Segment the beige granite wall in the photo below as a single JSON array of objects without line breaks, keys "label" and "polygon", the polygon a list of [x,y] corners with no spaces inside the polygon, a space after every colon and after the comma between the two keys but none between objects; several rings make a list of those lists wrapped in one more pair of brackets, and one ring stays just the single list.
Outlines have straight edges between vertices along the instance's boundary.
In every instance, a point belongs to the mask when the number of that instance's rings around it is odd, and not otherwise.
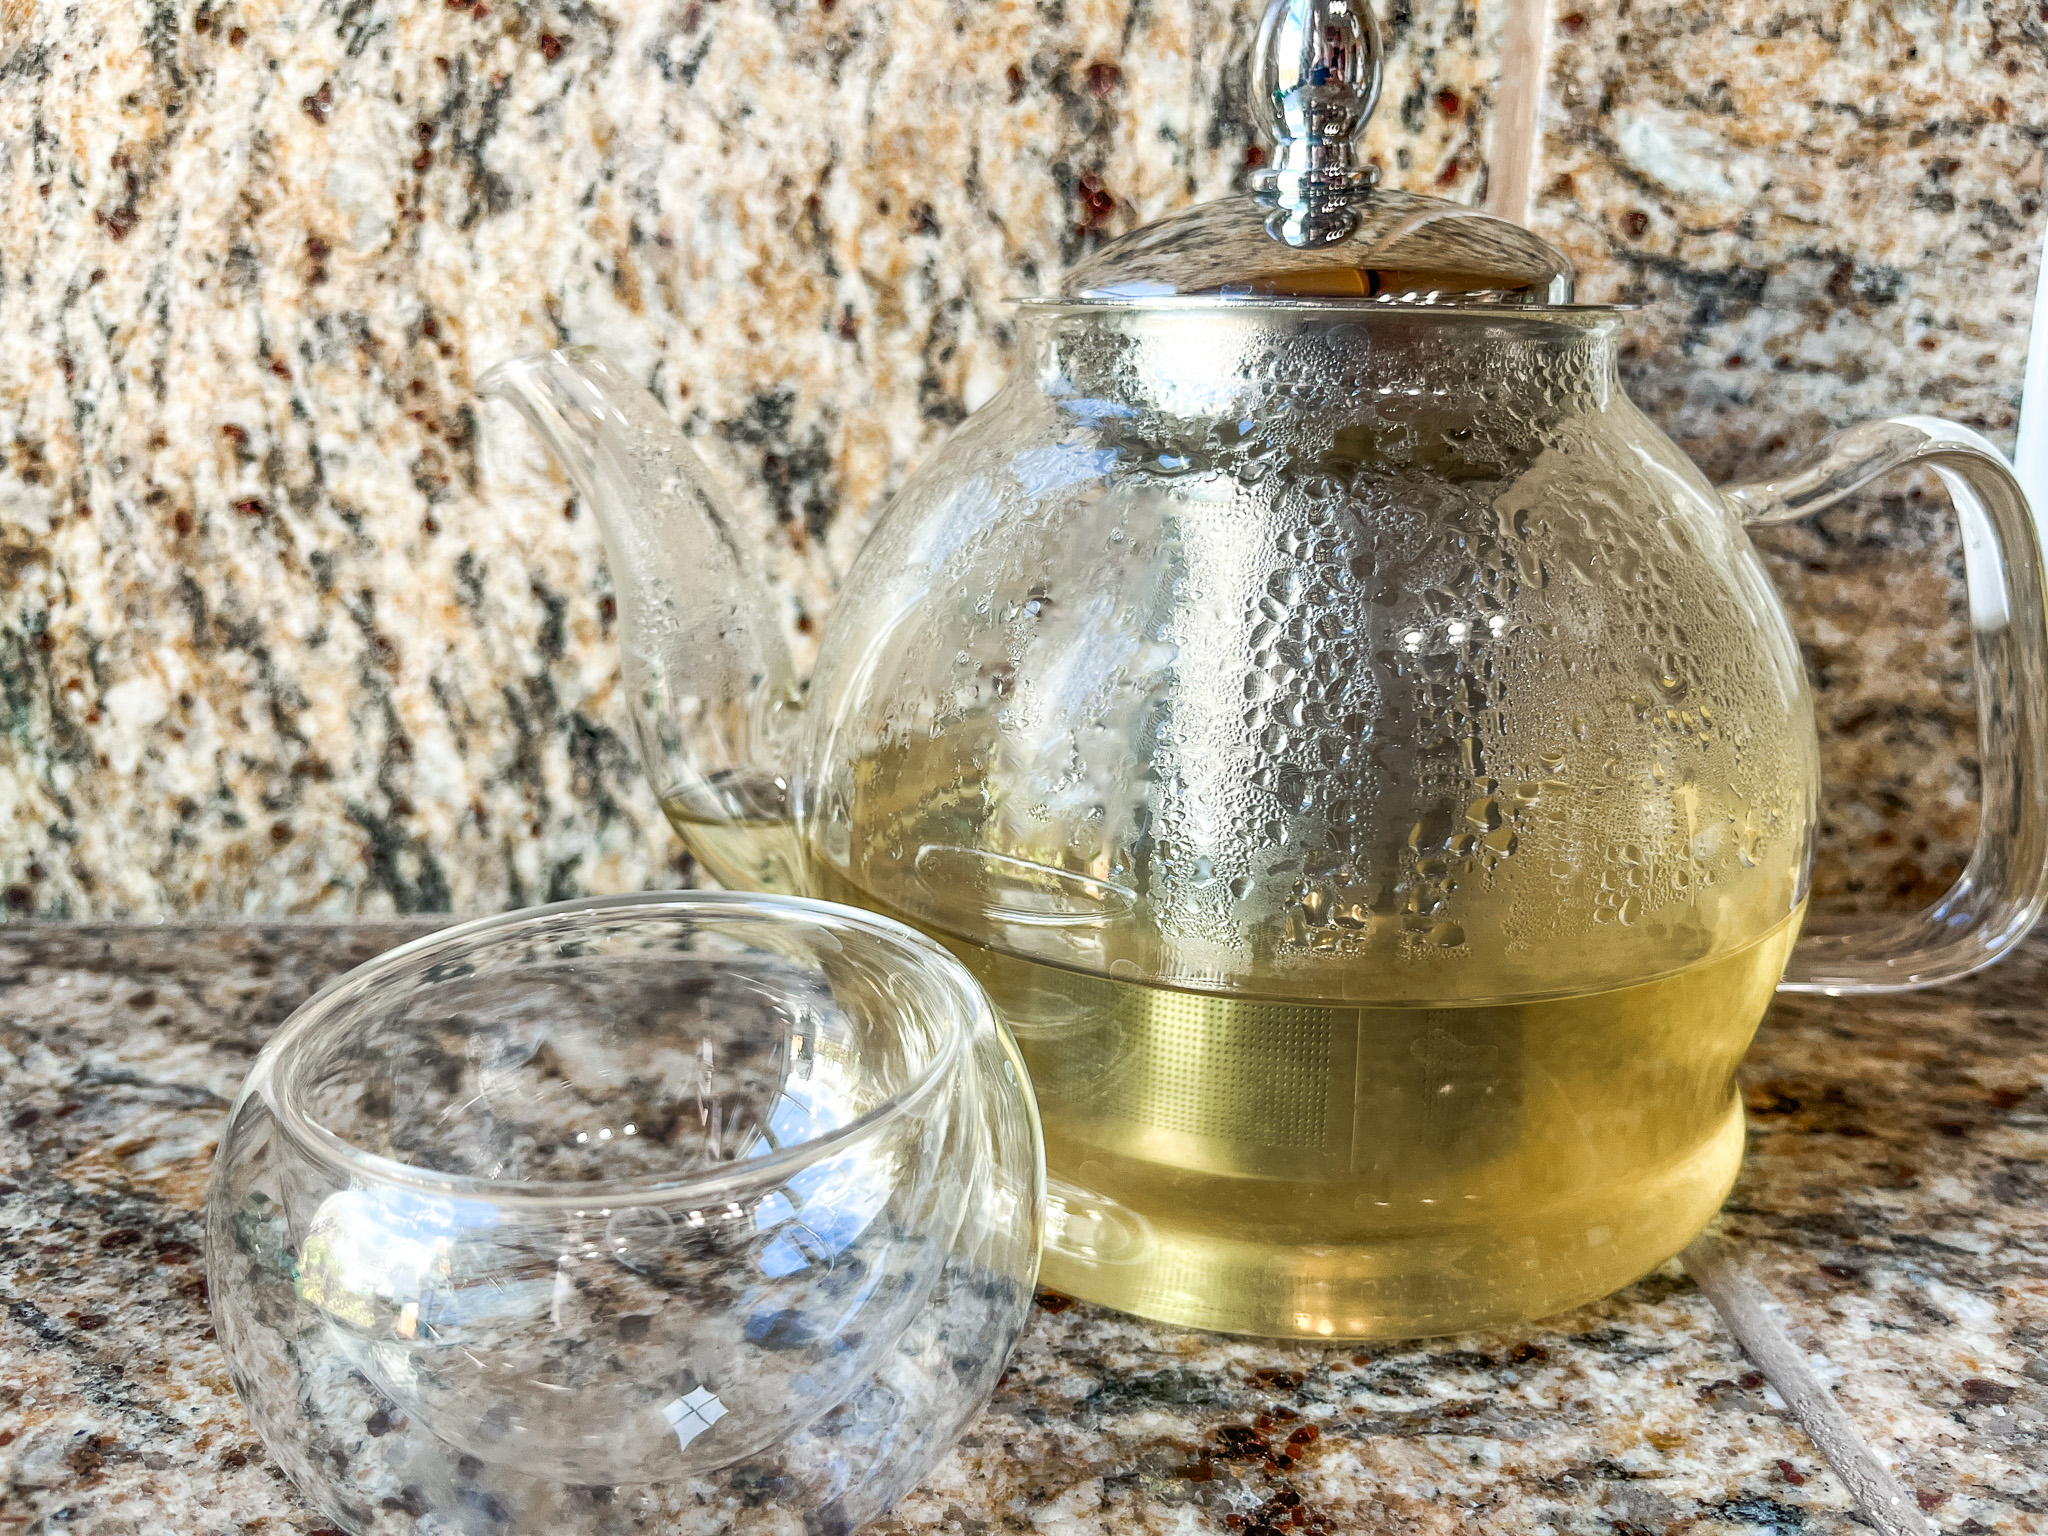
[{"label": "beige granite wall", "polygon": [[[1617,0],[1555,0],[1533,222],[1581,267],[1583,297],[1640,303],[1627,369],[1629,390],[1716,478],[1756,478],[1841,425],[1908,411],[1964,421],[2012,448],[2044,228],[2044,143],[2048,143],[2048,9],[2031,0],[1881,4],[1858,0],[1735,0],[1710,6]],[[1931,482],[1892,487],[1799,528],[1760,534],[1803,641],[1818,695],[1828,792],[1817,890],[1861,905],[1925,903],[1959,873],[1975,831],[1976,719],[1959,552],[1945,501]]]},{"label": "beige granite wall", "polygon": [[[12,915],[483,910],[565,894],[673,883],[687,874],[624,747],[596,531],[519,428],[470,401],[473,374],[508,354],[565,341],[602,341],[642,372],[733,483],[803,645],[887,490],[1001,377],[1008,298],[1041,291],[1092,241],[1240,180],[1251,140],[1239,97],[1256,0],[742,0],[542,5],[243,0],[217,7],[84,1],[0,9],[0,886]],[[1588,296],[1642,300],[1631,385],[1717,473],[1783,454],[1831,424],[1882,409],[1942,410],[2010,435],[2042,222],[2043,24],[2034,6],[1637,6],[1555,0],[1535,218],[1583,267]],[[1824,872],[1835,888],[1909,891],[1937,876],[1968,833],[1970,727],[1951,547],[1931,505],[1901,498],[1795,534],[1783,572],[1812,621],[1835,766],[1867,787],[1841,805]],[[1394,46],[1373,148],[1393,185],[1482,196],[1504,0],[1403,0],[1383,7]]]},{"label": "beige granite wall", "polygon": [[[740,0],[544,5],[239,0],[197,7],[83,0],[17,16],[0,73],[0,562],[0,880],[10,912],[77,915],[490,909],[574,893],[676,883],[688,871],[625,749],[597,536],[522,428],[471,403],[470,380],[495,360],[551,344],[600,341],[645,374],[733,484],[803,641],[889,488],[997,383],[1007,359],[1009,299],[1049,289],[1068,260],[1106,236],[1241,178],[1252,138],[1240,101],[1256,0],[888,0]],[[1490,49],[1485,21],[1457,0],[1397,17],[1379,150],[1393,177],[1469,197],[1481,186]]]}]

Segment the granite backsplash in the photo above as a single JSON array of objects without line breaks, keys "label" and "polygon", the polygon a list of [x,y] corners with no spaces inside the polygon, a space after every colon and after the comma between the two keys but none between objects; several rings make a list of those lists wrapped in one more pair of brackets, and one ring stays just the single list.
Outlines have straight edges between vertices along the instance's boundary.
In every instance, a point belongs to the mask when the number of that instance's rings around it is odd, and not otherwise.
[{"label": "granite backsplash", "polygon": [[[2013,446],[2043,234],[2043,144],[2048,141],[2048,8],[2035,3],[1941,4],[1822,0],[1739,0],[1713,5],[1556,0],[1532,221],[1579,265],[1583,297],[1641,304],[1624,370],[1631,393],[1715,479],[1759,478],[1836,427],[1901,412],[1949,417]],[[1959,874],[1976,831],[1977,724],[1959,546],[1946,501],[1932,481],[1903,481],[1805,524],[1758,534],[1805,648],[1819,709],[1826,782],[1816,892],[1862,905],[1927,903]]]},{"label": "granite backsplash", "polygon": [[[0,879],[9,915],[292,914],[489,909],[578,893],[672,884],[689,874],[626,749],[597,530],[523,429],[472,401],[471,379],[497,359],[546,345],[599,340],[644,375],[732,484],[803,649],[888,490],[997,383],[1009,357],[1008,308],[1101,238],[1242,181],[1253,136],[1239,104],[1257,1],[687,0],[663,5],[238,1],[150,6],[87,0],[0,6]],[[2048,27],[2037,5],[1554,3],[1532,220],[1580,263],[1586,297],[1642,302],[1628,369],[1636,396],[1718,475],[1769,466],[1836,424],[1892,409],[1950,414],[2010,440],[2041,236]],[[1957,865],[1971,833],[1975,738],[1958,563],[1939,499],[1910,486],[1775,540],[1819,681],[1835,799],[1823,888],[1864,900],[1915,899]],[[1485,194],[1505,3],[1395,0],[1386,96],[1370,144],[1389,182],[1473,201]]]}]

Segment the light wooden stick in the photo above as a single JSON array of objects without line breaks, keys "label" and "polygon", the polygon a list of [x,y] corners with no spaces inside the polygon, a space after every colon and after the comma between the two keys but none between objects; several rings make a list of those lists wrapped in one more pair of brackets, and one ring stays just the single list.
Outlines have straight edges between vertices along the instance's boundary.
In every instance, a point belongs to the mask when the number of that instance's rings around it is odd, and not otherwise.
[{"label": "light wooden stick", "polygon": [[1769,1310],[1770,1298],[1759,1283],[1748,1274],[1725,1241],[1710,1233],[1698,1239],[1679,1256],[1688,1273],[1714,1304],[1727,1328],[1784,1400],[1807,1435],[1855,1499],[1861,1511],[1883,1536],[1933,1536],[1914,1502],[1824,1386],[1811,1374],[1804,1355]]},{"label": "light wooden stick", "polygon": [[1545,50],[1549,9],[1548,0],[1506,0],[1500,69],[1489,155],[1487,210],[1514,223],[1526,223],[1538,154],[1540,111],[1544,85]]}]

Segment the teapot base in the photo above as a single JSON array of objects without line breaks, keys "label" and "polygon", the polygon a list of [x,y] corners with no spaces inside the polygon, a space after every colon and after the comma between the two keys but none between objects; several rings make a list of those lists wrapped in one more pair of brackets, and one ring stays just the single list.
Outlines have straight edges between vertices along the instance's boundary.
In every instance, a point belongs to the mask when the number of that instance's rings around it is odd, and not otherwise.
[{"label": "teapot base", "polygon": [[1050,1189],[1043,1283],[1081,1299],[1170,1323],[1259,1336],[1360,1339],[1417,1337],[1508,1325],[1585,1303],[1627,1284],[1679,1251],[1704,1228],[1731,1188],[1741,1165],[1746,1121],[1734,1074],[1773,996],[1804,913],[1797,909],[1752,939],[1633,986],[1519,1002],[1436,1007],[1292,1003],[1192,993],[1066,973],[1009,956],[955,946],[1008,1015],[1030,1065],[1044,1120]]},{"label": "teapot base", "polygon": [[[1330,1341],[1405,1339],[1502,1328],[1583,1305],[1631,1283],[1680,1251],[1707,1225],[1733,1186],[1744,1153],[1745,1119],[1740,1098],[1734,1096],[1715,1134],[1677,1165],[1621,1189],[1603,1189],[1564,1205],[1538,1208],[1510,1223],[1497,1210],[1483,1220],[1385,1231],[1356,1242],[1276,1243],[1249,1223],[1241,1236],[1220,1230],[1194,1207],[1138,1209],[1053,1179],[1040,1284],[1086,1302],[1172,1325],[1243,1335]],[[1256,1199],[1240,1187],[1229,1198]]]}]

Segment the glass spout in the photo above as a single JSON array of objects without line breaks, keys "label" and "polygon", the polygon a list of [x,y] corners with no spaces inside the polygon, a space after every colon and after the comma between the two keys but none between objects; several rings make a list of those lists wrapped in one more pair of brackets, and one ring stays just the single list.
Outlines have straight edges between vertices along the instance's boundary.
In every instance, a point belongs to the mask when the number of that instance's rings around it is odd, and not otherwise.
[{"label": "glass spout", "polygon": [[478,394],[513,404],[554,455],[599,521],[617,594],[624,679],[639,754],[669,818],[710,873],[729,888],[790,891],[796,887],[793,776],[801,696],[770,597],[708,467],[640,384],[598,348],[529,355],[500,365],[478,380]]}]

